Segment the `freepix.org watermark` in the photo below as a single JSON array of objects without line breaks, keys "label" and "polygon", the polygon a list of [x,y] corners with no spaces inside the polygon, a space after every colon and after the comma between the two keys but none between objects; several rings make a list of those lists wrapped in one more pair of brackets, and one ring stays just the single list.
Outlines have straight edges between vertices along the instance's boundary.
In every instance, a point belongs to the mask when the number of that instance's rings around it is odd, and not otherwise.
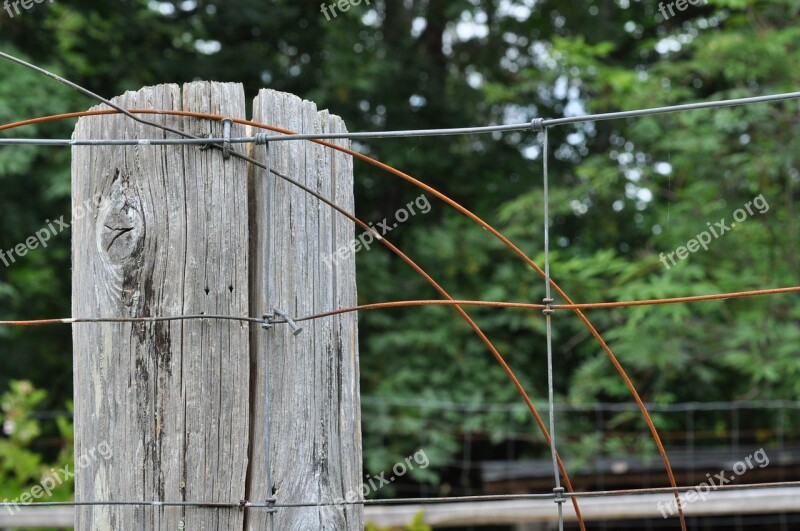
[{"label": "freepix.org watermark", "polygon": [[50,497],[54,490],[66,483],[75,476],[75,471],[88,468],[90,464],[102,458],[107,461],[113,457],[113,452],[109,442],[103,441],[94,448],[87,451],[76,460],[75,470],[71,470],[69,464],[59,469],[52,468],[45,475],[40,483],[13,500],[4,499],[3,503],[7,511],[13,516],[21,510],[20,506],[28,505],[43,497]]},{"label": "freepix.org watermark", "polygon": [[753,469],[757,465],[762,469],[769,465],[769,458],[764,449],[761,448],[752,454],[743,459],[734,463],[731,469],[734,474],[728,475],[726,469],[712,476],[709,472],[706,475],[707,480],[699,484],[694,488],[679,495],[677,499],[673,499],[669,502],[658,502],[657,507],[663,518],[667,518],[674,515],[677,511],[678,506],[685,508],[688,503],[693,503],[697,501],[704,501],[709,492],[715,491],[720,487],[725,485],[733,481],[738,477]]},{"label": "freepix.org watermark", "polygon": [[422,194],[395,212],[395,222],[390,223],[386,218],[376,224],[368,223],[372,230],[365,231],[349,244],[340,247],[328,255],[322,255],[323,262],[330,268],[339,261],[347,259],[350,255],[358,252],[362,249],[369,250],[374,242],[381,239],[389,232],[412,217],[419,213],[426,214],[430,211],[432,207],[427,197]]},{"label": "freepix.org watermark", "polygon": [[[0,249],[0,262],[6,267],[10,267],[18,258],[22,258],[29,252],[39,247],[46,248],[49,240],[53,237],[70,228],[70,223],[66,223],[63,215],[53,221],[46,219],[46,226],[36,231],[35,234],[27,238],[24,242],[20,243],[8,250]],[[101,201],[102,196],[98,194],[93,198],[88,199],[81,205],[76,205],[72,212],[72,222],[79,220],[91,212],[91,206],[98,207]]]},{"label": "freepix.org watermark", "polygon": [[708,229],[697,234],[695,238],[689,240],[686,245],[677,247],[675,251],[659,254],[659,259],[667,270],[672,266],[677,264],[675,257],[681,260],[686,259],[690,253],[697,252],[701,247],[705,252],[713,239],[717,239],[737,226],[735,224],[744,222],[748,217],[755,214],[753,206],[759,214],[764,214],[769,211],[770,207],[763,195],[764,194],[760,194],[752,200],[747,202],[743,207],[736,210],[732,214],[734,221],[728,224],[724,218],[713,224],[709,222],[706,223]]},{"label": "freepix.org watermark", "polygon": [[[702,4],[704,5],[708,3],[708,0],[674,0],[669,2],[659,2],[658,9],[665,21],[675,15],[673,7],[677,8],[681,12],[686,10],[690,4],[694,6]],[[669,15],[667,15],[667,11],[669,11]]]},{"label": "freepix.org watermark", "polygon": [[[338,7],[339,12],[345,12],[349,11],[351,7],[358,6],[362,3],[362,0],[338,0],[328,5],[321,3],[321,11],[328,21],[338,16],[337,9]],[[363,0],[366,5],[371,5],[371,0]]]},{"label": "freepix.org watermark", "polygon": [[12,20],[16,16],[21,14],[20,7],[25,10],[31,10],[34,5],[43,3],[46,1],[51,4],[55,1],[53,0],[5,0],[3,6],[4,10]]},{"label": "freepix.org watermark", "polygon": [[387,476],[387,472],[383,471],[379,474],[372,475],[367,473],[365,476],[366,481],[362,484],[358,490],[351,490],[342,497],[334,500],[334,504],[341,509],[347,504],[352,504],[364,499],[369,495],[389,485],[412,470],[417,466],[422,469],[427,468],[430,463],[424,449],[419,449],[413,454],[394,464],[391,470],[392,475]]}]

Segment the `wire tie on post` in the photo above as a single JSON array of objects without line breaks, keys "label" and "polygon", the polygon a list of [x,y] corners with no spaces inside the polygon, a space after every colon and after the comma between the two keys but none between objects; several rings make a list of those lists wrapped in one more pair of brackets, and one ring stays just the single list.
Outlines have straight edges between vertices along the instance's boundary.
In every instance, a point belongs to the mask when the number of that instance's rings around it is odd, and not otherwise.
[{"label": "wire tie on post", "polygon": [[544,129],[544,119],[542,118],[533,118],[530,125],[531,129],[536,132],[542,132]]},{"label": "wire tie on post", "polygon": [[554,313],[554,311],[551,307],[551,305],[554,301],[554,299],[550,298],[546,298],[542,299],[542,301],[545,305],[546,306],[542,311],[542,313],[546,315],[550,315]]},{"label": "wire tie on post", "polygon": [[276,509],[275,504],[277,500],[275,496],[267,497],[267,501],[266,499],[268,505],[267,509],[267,513],[276,513],[277,511],[277,507]]},{"label": "wire tie on post", "polygon": [[[285,311],[278,309],[274,309],[274,314],[270,313],[264,314],[262,318],[263,320],[262,328],[267,329],[272,328],[274,324],[278,324],[287,323],[293,330],[293,335],[296,336],[300,334],[304,329],[296,323]],[[276,319],[276,316],[281,318],[282,320]]]},{"label": "wire tie on post", "polygon": [[230,159],[231,155],[231,132],[233,121],[229,118],[225,118],[221,120],[224,127],[223,136],[224,140],[223,147],[223,156],[225,160]]},{"label": "wire tie on post", "polygon": [[290,316],[285,312],[281,310],[276,308],[274,311],[276,315],[284,319],[289,325],[293,330],[293,335],[296,336],[300,334],[303,330],[303,328],[299,326],[296,322],[292,320]]}]

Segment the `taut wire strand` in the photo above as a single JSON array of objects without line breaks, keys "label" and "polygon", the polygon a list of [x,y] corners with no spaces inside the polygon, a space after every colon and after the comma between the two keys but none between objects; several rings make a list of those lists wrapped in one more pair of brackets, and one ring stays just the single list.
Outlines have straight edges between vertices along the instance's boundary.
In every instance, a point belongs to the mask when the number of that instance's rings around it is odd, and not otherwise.
[{"label": "taut wire strand", "polygon": [[[448,136],[524,131],[544,127],[551,127],[597,121],[632,118],[660,114],[770,102],[800,99],[800,91],[758,96],[683,104],[650,108],[549,119],[537,118],[530,122],[513,124],[452,128],[315,134],[281,134],[269,136],[270,141],[321,140],[344,139],[353,140]],[[0,139],[0,145],[84,146],[111,145],[203,145],[209,143],[220,145],[226,142],[236,144],[257,142],[255,137],[217,138],[199,138],[148,122],[140,122],[160,127],[171,132],[190,137],[181,139],[148,139],[136,140],[114,139],[110,140],[94,139],[71,140],[67,139]],[[63,78],[10,55],[0,52],[1,57],[35,70],[94,98],[134,118],[119,107],[82,87]]]},{"label": "taut wire strand", "polygon": [[[185,507],[247,509],[294,508],[354,505],[375,506],[393,506],[409,504],[425,505],[468,502],[526,500],[542,500],[555,499],[555,493],[529,493],[522,494],[469,495],[465,496],[377,499],[365,499],[318,502],[310,501],[275,503],[252,502],[244,500],[236,502],[166,501],[123,500],[117,501],[67,501],[20,503],[0,502],[0,508],[11,507],[69,507],[92,506],[128,506]],[[628,489],[596,491],[579,491],[562,494],[567,498],[623,497],[637,494],[660,494],[671,493],[675,489],[683,493],[697,490],[697,485],[684,485],[675,487],[651,487]],[[755,490],[800,487],[800,481],[782,481],[756,484],[734,484],[716,485],[715,491]]]},{"label": "taut wire strand", "polygon": [[[449,306],[453,305],[536,310],[543,310],[547,306],[543,304],[500,301],[431,299],[407,300],[373,303],[338,309],[297,318],[293,321],[300,322],[334,316],[346,313],[405,307],[428,306]],[[680,297],[673,298],[574,304],[551,304],[550,309],[602,309],[698,302],[744,298],[777,294],[800,293],[800,286],[791,287]],[[264,318],[198,314],[177,316],[114,318],[62,318],[15,321],[0,321],[0,326],[33,326],[80,323],[118,322],[150,322],[184,320],[228,320],[264,324]],[[268,322],[275,324],[284,324],[288,321],[281,319],[272,319]]]}]

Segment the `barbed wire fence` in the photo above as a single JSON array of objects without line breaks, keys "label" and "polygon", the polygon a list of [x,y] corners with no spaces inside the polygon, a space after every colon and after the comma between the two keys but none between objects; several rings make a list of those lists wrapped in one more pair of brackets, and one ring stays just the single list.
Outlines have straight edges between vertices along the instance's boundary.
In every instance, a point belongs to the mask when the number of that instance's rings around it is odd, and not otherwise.
[{"label": "barbed wire fence", "polygon": [[[795,92],[554,119],[535,118],[529,123],[458,128],[324,134],[301,134],[266,124],[203,113],[149,109],[126,109],[64,78],[0,51],[0,57],[45,75],[108,106],[109,110],[98,110],[35,118],[0,126],[0,131],[48,121],[94,116],[121,114],[144,125],[160,129],[180,138],[118,139],[57,139],[1,138],[0,145],[14,146],[23,145],[60,146],[195,145],[222,150],[226,156],[239,158],[300,188],[370,233],[425,278],[446,300],[393,301],[340,308],[312,315],[292,317],[283,312],[262,316],[194,315],[145,316],[129,318],[75,316],[24,321],[2,321],[0,326],[33,326],[111,322],[149,322],[187,320],[215,320],[236,321],[268,327],[284,323],[299,332],[298,323],[345,313],[405,306],[448,305],[458,311],[489,349],[508,375],[534,417],[551,451],[554,487],[551,493],[373,500],[361,499],[344,504],[357,505],[428,504],[448,502],[523,499],[550,499],[557,503],[559,530],[564,530],[563,502],[572,501],[580,528],[585,529],[577,499],[598,496],[621,496],[639,493],[670,492],[676,500],[681,529],[687,529],[679,495],[696,487],[677,485],[664,446],[648,411],[660,408],[653,404],[645,404],[621,364],[582,310],[649,305],[686,303],[794,293],[800,291],[800,286],[794,286],[676,298],[575,304],[550,276],[549,154],[548,133],[550,128],[577,123],[641,117],[651,115],[800,99],[800,92]],[[366,162],[392,174],[430,193],[492,234],[543,278],[545,294],[541,304],[521,303],[505,301],[471,301],[454,299],[415,262],[392,244],[374,228],[329,199],[310,189],[291,177],[236,151],[234,145],[253,144],[269,147],[271,142],[312,141]],[[552,320],[556,310],[572,310],[595,338],[627,386],[649,429],[663,462],[671,487],[617,490],[598,492],[575,492],[558,451],[553,377],[555,372],[552,351]],[[500,232],[466,208],[438,190],[407,174],[360,153],[327,141],[340,139],[359,140],[495,133],[533,131],[540,134],[542,141],[542,170],[544,202],[544,262],[542,268]],[[546,324],[549,429],[545,424],[516,376],[492,343],[464,310],[462,306],[490,306],[542,311]],[[282,501],[270,499],[263,502],[244,500],[233,502],[210,501],[104,500],[62,502],[35,502],[33,506],[163,506],[266,509],[271,512],[280,507],[318,507],[343,503],[315,500],[296,500]],[[140,117],[147,114],[186,116],[226,123],[226,133],[222,138],[202,138]],[[247,137],[231,137],[229,123],[247,125],[271,131]],[[800,486],[800,480],[762,484],[758,486]],[[724,485],[719,488],[736,489],[755,485]],[[556,305],[554,295],[558,296],[566,302]]]}]

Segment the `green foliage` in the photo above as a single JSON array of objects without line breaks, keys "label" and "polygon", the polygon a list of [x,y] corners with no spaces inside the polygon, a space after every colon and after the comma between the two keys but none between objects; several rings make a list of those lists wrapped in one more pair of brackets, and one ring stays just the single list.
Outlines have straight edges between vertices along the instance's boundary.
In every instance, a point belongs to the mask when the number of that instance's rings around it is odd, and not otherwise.
[{"label": "green foliage", "polygon": [[3,430],[9,438],[5,440],[0,440],[0,469],[3,473],[2,490],[1,494],[8,495],[18,492],[25,485],[38,478],[42,468],[41,456],[29,450],[32,442],[41,435],[39,422],[30,418],[31,413],[44,398],[47,392],[40,390],[34,390],[30,382],[20,381],[13,381],[9,391],[0,398],[0,407],[3,413]]},{"label": "green foliage", "polygon": [[[0,499],[15,500],[21,494],[40,484],[44,477],[52,473],[52,469],[67,466],[72,470],[74,462],[72,440],[73,434],[71,421],[64,417],[57,417],[56,422],[59,438],[70,442],[62,447],[54,464],[45,464],[42,454],[34,449],[43,433],[41,423],[35,416],[45,399],[47,394],[45,390],[35,389],[29,381],[11,381],[9,390],[0,397],[0,410],[2,410],[2,430],[6,437],[0,439]],[[71,499],[73,488],[73,478],[61,482],[48,501],[55,501]]]},{"label": "green foliage", "polygon": [[[8,251],[47,225],[47,221],[64,216],[67,222],[70,217],[70,151],[21,146],[0,148],[0,210],[2,217],[0,236],[0,250]],[[70,236],[67,232],[52,237],[47,248],[38,248],[6,265],[0,261],[0,319],[34,319],[44,315],[69,315]],[[47,388],[51,393],[44,406],[59,410],[71,392],[71,353],[69,348],[70,334],[68,329],[57,329],[40,334],[0,327],[0,350],[3,354],[3,367],[0,371],[0,389],[4,389],[10,379],[29,379],[38,387]],[[52,82],[44,82],[40,75],[4,61],[0,61],[0,124],[52,114],[62,113],[89,106],[88,102],[65,87]],[[2,137],[26,137],[69,138],[73,125],[67,122],[36,124],[0,132]],[[28,56],[14,48],[3,46],[4,51],[29,60]],[[59,67],[43,63],[45,67],[60,71]]]}]

